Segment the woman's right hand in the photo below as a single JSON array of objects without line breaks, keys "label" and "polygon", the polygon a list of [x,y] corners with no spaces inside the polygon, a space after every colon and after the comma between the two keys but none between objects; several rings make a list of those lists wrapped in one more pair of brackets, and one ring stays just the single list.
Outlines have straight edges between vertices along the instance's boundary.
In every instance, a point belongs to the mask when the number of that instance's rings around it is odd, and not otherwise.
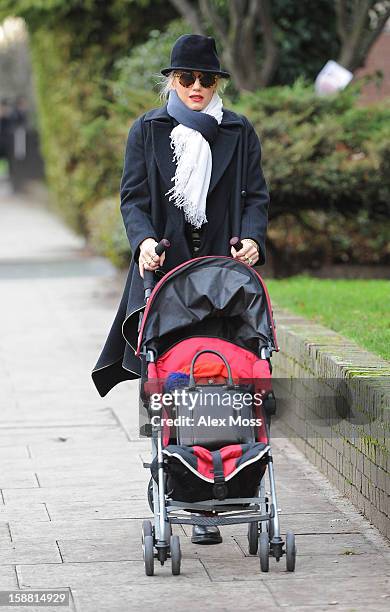
[{"label": "woman's right hand", "polygon": [[141,243],[140,248],[139,263],[139,271],[142,278],[144,277],[144,270],[156,271],[160,267],[163,265],[165,258],[165,251],[160,257],[155,253],[155,249],[158,244],[153,238],[147,238]]}]

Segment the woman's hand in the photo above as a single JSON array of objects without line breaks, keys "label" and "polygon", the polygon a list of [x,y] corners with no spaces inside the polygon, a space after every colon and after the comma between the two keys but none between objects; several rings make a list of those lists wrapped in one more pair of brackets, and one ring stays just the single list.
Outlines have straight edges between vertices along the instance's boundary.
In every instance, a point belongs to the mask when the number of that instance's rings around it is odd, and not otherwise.
[{"label": "woman's hand", "polygon": [[231,247],[231,251],[232,257],[251,266],[255,265],[259,260],[259,249],[256,242],[254,240],[246,238],[241,240],[243,247],[240,251],[236,251],[234,247]]},{"label": "woman's hand", "polygon": [[160,257],[155,253],[155,249],[158,243],[152,238],[147,238],[142,242],[140,246],[139,265],[139,271],[142,278],[144,277],[144,270],[156,271],[159,267],[163,265],[165,258],[165,251]]}]

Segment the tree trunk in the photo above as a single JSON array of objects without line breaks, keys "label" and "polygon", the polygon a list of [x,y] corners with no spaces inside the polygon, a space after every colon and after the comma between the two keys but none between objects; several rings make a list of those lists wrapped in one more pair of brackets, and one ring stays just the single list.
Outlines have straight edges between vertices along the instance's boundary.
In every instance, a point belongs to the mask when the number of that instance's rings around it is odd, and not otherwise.
[{"label": "tree trunk", "polygon": [[[229,71],[236,88],[240,91],[252,91],[270,84],[278,66],[279,60],[279,51],[275,39],[275,25],[272,17],[270,0],[230,0],[227,4],[229,14],[227,20],[222,17],[211,0],[199,0],[197,8],[187,0],[170,0],[179,13],[187,20],[195,33],[206,34],[206,23],[211,25],[222,47],[221,59],[223,67]],[[259,37],[263,42],[263,62],[258,62],[256,51],[259,47]]]},{"label": "tree trunk", "polygon": [[375,0],[356,0],[354,10],[348,13],[348,0],[335,0],[335,7],[337,19],[337,30],[342,44],[337,62],[352,72],[364,65],[367,56],[371,48],[383,30],[387,21],[390,16],[390,0],[385,0],[379,3]]}]

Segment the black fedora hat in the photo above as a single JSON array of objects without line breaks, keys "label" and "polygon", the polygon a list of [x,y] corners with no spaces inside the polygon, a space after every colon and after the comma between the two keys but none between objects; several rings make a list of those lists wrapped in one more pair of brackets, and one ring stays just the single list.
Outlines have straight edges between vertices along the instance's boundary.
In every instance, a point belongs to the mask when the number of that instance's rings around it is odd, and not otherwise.
[{"label": "black fedora hat", "polygon": [[217,74],[221,77],[226,78],[231,77],[228,72],[221,69],[214,38],[195,34],[186,34],[179,37],[176,41],[172,49],[171,56],[171,66],[160,71],[164,76],[175,70],[192,70]]}]

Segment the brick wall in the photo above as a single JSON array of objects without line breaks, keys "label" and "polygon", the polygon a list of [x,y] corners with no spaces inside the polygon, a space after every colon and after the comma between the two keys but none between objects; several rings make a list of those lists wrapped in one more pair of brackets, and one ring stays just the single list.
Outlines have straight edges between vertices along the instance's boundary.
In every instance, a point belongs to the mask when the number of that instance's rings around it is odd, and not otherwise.
[{"label": "brick wall", "polygon": [[355,343],[324,327],[280,309],[274,308],[280,352],[273,354],[273,374],[278,410],[278,423],[305,454],[356,506],[386,537],[390,538],[390,477],[390,363],[358,347]]}]

